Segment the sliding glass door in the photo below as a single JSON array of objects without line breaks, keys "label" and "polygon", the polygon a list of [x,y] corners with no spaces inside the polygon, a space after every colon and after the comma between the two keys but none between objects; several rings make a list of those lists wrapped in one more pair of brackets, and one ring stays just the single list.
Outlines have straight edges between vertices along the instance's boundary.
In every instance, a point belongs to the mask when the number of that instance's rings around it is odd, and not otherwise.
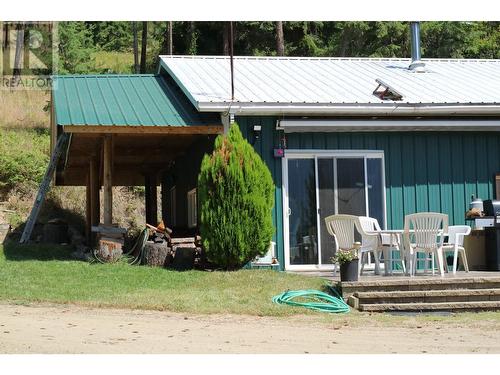
[{"label": "sliding glass door", "polygon": [[321,152],[309,153],[288,151],[283,164],[284,182],[284,216],[286,269],[308,269],[331,268],[330,258],[334,255],[336,250],[333,238],[327,231],[324,218],[334,214],[349,214],[359,216],[369,216],[377,218],[381,226],[385,226],[385,193],[383,163],[383,153],[371,151],[363,152],[340,151],[336,152]]},{"label": "sliding glass door", "polygon": [[288,171],[289,179],[294,182],[289,185],[288,204],[289,234],[289,239],[290,249],[289,260],[291,265],[310,264],[318,264],[317,225],[315,159],[288,159]]}]

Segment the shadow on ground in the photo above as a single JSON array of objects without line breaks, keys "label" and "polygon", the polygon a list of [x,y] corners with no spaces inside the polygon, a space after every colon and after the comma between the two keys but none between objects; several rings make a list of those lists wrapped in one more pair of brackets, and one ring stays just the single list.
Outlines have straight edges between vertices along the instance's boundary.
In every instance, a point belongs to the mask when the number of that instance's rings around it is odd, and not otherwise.
[{"label": "shadow on ground", "polygon": [[38,221],[33,230],[31,237],[31,243],[21,245],[19,242],[26,223],[19,225],[15,230],[8,234],[3,244],[3,251],[7,260],[15,261],[36,260],[44,261],[57,260],[74,260],[71,255],[74,250],[73,246],[47,243],[43,243],[43,225],[53,219],[58,219],[62,220],[82,233],[85,226],[84,218],[80,215],[67,209],[61,207],[58,202],[48,199],[43,206],[40,213]]},{"label": "shadow on ground", "polygon": [[76,259],[70,255],[74,250],[72,246],[68,245],[63,246],[55,244],[19,244],[18,240],[8,239],[3,243],[3,252],[7,260],[12,261],[30,261],[35,260],[42,261],[65,260],[74,260]]}]

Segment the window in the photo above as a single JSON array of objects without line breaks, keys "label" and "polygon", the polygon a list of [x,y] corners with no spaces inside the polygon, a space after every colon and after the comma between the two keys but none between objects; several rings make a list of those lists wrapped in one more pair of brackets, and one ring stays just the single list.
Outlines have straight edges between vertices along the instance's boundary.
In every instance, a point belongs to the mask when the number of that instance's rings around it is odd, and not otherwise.
[{"label": "window", "polygon": [[197,226],[197,190],[196,188],[191,190],[187,193],[187,197],[188,223],[188,228],[192,228]]},{"label": "window", "polygon": [[169,201],[170,199],[169,215],[170,225],[173,227],[177,226],[176,225],[176,186],[173,186],[170,190],[170,194]]}]

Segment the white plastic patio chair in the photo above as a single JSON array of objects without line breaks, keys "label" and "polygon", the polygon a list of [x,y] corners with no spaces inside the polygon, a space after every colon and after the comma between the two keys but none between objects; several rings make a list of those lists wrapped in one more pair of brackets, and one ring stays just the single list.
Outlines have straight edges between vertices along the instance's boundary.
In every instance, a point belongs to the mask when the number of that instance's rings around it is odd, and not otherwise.
[{"label": "white plastic patio chair", "polygon": [[[457,265],[458,255],[460,255],[465,271],[469,273],[469,269],[465,249],[463,245],[464,237],[471,233],[471,227],[466,225],[459,225],[455,226],[449,226],[447,232],[448,236],[448,240],[443,246],[443,254],[453,251],[454,255],[453,260],[453,274],[456,274],[457,269]],[[446,270],[447,268],[447,263],[445,262]]]},{"label": "white plastic patio chair", "polygon": [[[392,262],[400,262],[404,273],[406,273],[406,269],[404,259],[404,255],[400,243],[400,238],[399,234],[392,236],[387,233],[381,233],[381,228],[377,219],[369,217],[360,216],[359,219],[362,229],[357,228],[359,233],[363,236],[362,230],[365,232],[377,232],[376,234],[379,238],[377,245],[377,254],[373,251],[376,258],[375,273],[380,274],[380,257],[381,253],[384,254],[385,262],[390,269],[390,273],[392,274]],[[393,259],[392,254],[393,251],[399,251],[401,255],[399,259]],[[366,242],[373,246],[374,244],[374,240],[369,240],[367,235]],[[363,239],[363,247],[366,240]]]},{"label": "white plastic patio chair", "polygon": [[[355,221],[356,217],[351,215],[330,215],[324,219],[326,227],[328,232],[334,239],[336,251],[340,250],[348,250],[352,249],[355,241],[354,236]],[[334,276],[336,276],[336,272],[338,263],[334,263]]]},{"label": "white plastic patio chair", "polygon": [[[448,233],[448,215],[439,213],[425,212],[406,215],[405,220],[403,237],[403,241],[405,252],[405,257],[407,260],[407,269],[411,275],[415,275],[416,271],[416,265],[417,261],[432,261],[432,273],[434,276],[434,255],[436,256],[440,275],[444,277],[443,247],[444,233]],[[423,253],[427,256],[424,259],[416,257],[418,253]]]},{"label": "white plastic patio chair", "polygon": [[[332,215],[325,218],[326,227],[330,235],[334,237],[336,244],[336,249],[347,250],[353,249],[355,241],[355,228],[361,227],[360,225],[358,217],[353,215],[340,214],[338,215]],[[359,257],[358,274],[361,275],[363,270],[363,264],[364,254],[373,251],[372,242],[372,240],[367,238],[368,242],[363,247],[363,241],[358,256]],[[335,265],[334,275],[335,274],[337,265]],[[378,250],[378,241],[376,245]],[[377,233],[376,239],[379,238]]]},{"label": "white plastic patio chair", "polygon": [[[382,251],[382,245],[380,233],[380,227],[378,223],[377,219],[369,217],[363,216],[359,216],[355,222],[357,231],[361,236],[361,252],[360,256],[368,256],[369,252],[373,252],[375,264],[375,274],[380,274],[380,251]],[[363,272],[366,261],[365,263],[364,259],[361,263],[361,269],[360,274]]]}]

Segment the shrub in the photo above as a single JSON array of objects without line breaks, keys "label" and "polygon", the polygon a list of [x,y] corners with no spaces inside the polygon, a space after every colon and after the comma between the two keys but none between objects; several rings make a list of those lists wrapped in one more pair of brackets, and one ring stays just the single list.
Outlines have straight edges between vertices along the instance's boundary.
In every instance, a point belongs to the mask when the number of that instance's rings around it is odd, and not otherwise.
[{"label": "shrub", "polygon": [[0,128],[0,196],[15,187],[22,190],[25,187],[33,188],[37,186],[42,179],[49,161],[49,150],[50,138],[47,129],[10,129]]},{"label": "shrub", "polygon": [[268,248],[273,234],[272,213],[272,208],[274,204],[274,187],[270,171],[251,145],[244,139],[237,125],[233,124],[227,136],[221,135],[217,137],[213,154],[204,156],[198,180],[201,220],[201,233],[205,250],[209,260],[226,269],[234,269],[239,268],[259,255],[264,255]]}]

